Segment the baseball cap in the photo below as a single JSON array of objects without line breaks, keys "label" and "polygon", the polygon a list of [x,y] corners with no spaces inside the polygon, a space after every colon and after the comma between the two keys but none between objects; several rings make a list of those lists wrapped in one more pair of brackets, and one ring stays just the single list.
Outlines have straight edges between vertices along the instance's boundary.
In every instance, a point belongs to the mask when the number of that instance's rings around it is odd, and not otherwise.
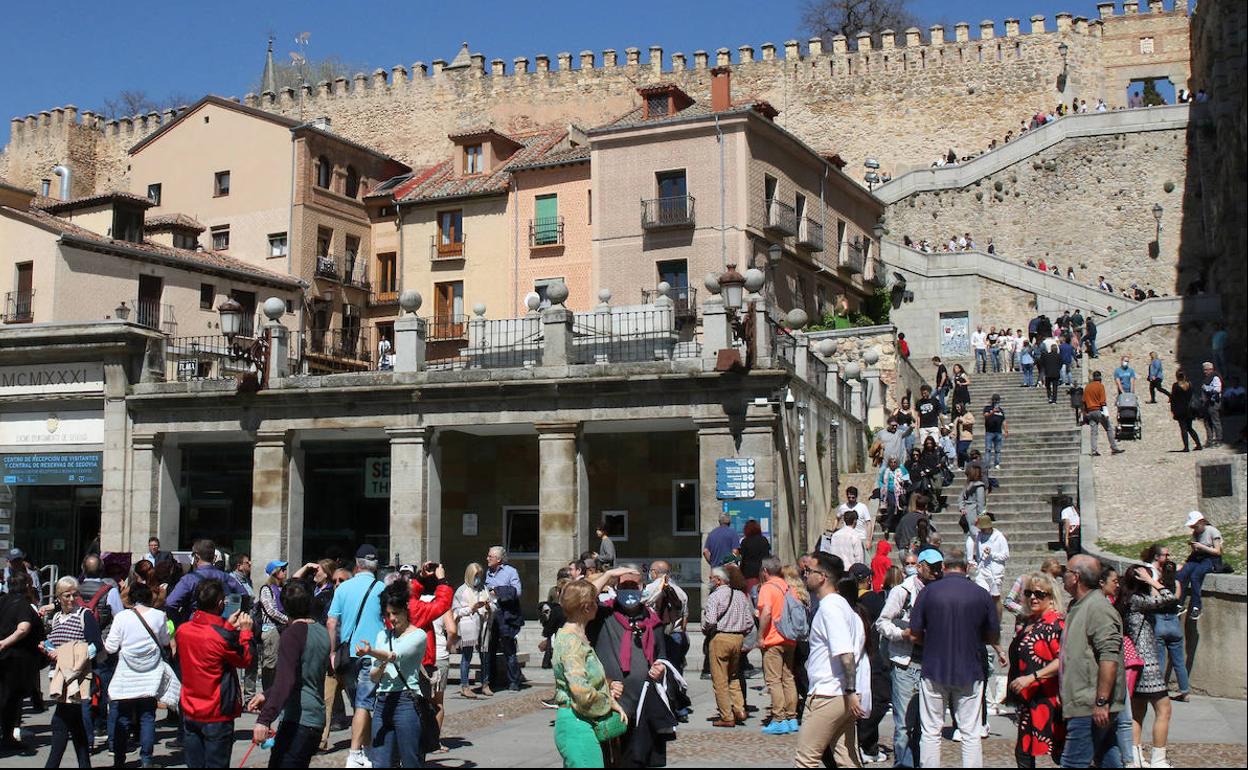
[{"label": "baseball cap", "polygon": [[265,571],[267,575],[271,575],[276,571],[287,567],[289,562],[278,560],[271,560],[266,564]]},{"label": "baseball cap", "polygon": [[860,562],[851,565],[848,571],[849,576],[859,581],[872,576],[872,570],[866,565]]},{"label": "baseball cap", "polygon": [[403,564],[399,569],[399,573],[405,573],[414,574],[416,570],[414,566],[410,564]]},{"label": "baseball cap", "polygon": [[[1201,512],[1194,510],[1188,513],[1185,526],[1190,528],[1194,526],[1199,522],[1205,518]],[[11,558],[13,558],[11,554]]]},{"label": "baseball cap", "polygon": [[9,552],[7,557],[11,560],[16,559],[25,559],[26,555],[24,551],[20,548],[14,547]]},{"label": "baseball cap", "polygon": [[356,552],[355,557],[362,559],[376,559],[378,554],[376,547],[369,544],[364,544],[359,547]]},{"label": "baseball cap", "polygon": [[931,564],[939,564],[943,563],[943,554],[934,548],[928,548],[919,553],[918,558],[920,562]]}]

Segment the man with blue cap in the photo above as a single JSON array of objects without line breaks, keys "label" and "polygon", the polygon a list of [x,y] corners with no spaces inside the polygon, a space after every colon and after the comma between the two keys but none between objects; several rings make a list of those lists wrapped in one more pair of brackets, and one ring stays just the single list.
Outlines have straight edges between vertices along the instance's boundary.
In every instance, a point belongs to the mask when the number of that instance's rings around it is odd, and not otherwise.
[{"label": "man with blue cap", "polygon": [[913,643],[910,633],[910,613],[921,590],[929,583],[940,578],[943,571],[943,555],[937,549],[928,547],[917,555],[903,550],[904,580],[890,591],[875,626],[880,635],[888,640],[888,649],[891,662],[892,704],[894,719],[894,761],[896,767],[916,767],[918,758],[919,716],[917,695],[922,668],[923,645]]}]

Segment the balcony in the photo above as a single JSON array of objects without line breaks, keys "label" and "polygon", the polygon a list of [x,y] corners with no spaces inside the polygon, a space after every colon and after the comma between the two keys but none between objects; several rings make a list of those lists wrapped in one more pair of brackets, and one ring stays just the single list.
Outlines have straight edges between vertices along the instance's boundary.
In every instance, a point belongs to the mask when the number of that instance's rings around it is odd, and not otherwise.
[{"label": "balcony", "polygon": [[824,247],[823,227],[820,223],[808,217],[802,218],[797,236],[797,245],[806,247],[815,252],[823,251]]},{"label": "balcony", "polygon": [[341,372],[372,369],[376,347],[372,342],[372,330],[356,326],[349,326],[336,329],[312,329],[305,334],[304,351],[310,372]]},{"label": "balcony", "polygon": [[[677,318],[691,318],[697,316],[696,288],[685,286],[672,286],[667,295],[672,301],[675,314]],[[641,289],[643,302],[650,305],[659,295],[656,289]]]},{"label": "balcony", "polygon": [[564,246],[564,222],[562,216],[550,218],[532,219],[529,223],[529,245],[531,249],[552,248]]},{"label": "balcony", "polygon": [[847,242],[842,244],[842,252],[840,262],[840,266],[851,273],[858,274],[862,273],[864,269],[864,256],[862,246],[860,242]]},{"label": "balcony", "polygon": [[465,258],[466,252],[466,236],[460,235],[458,240],[447,243],[443,243],[438,235],[431,236],[430,256],[432,261],[453,260],[460,260]]},{"label": "balcony", "polygon": [[359,258],[356,254],[348,253],[344,255],[335,255],[329,254],[317,256],[315,274],[317,278],[340,282],[345,285],[368,289],[370,286],[367,260]]},{"label": "balcony", "polygon": [[641,225],[644,230],[656,230],[669,228],[692,227],[695,223],[695,200],[693,196],[686,195],[645,200],[641,200]]},{"label": "balcony", "polygon": [[10,292],[5,294],[5,300],[3,318],[3,323],[29,323],[33,321],[33,300],[34,290],[23,292]]},{"label": "balcony", "polygon": [[[129,303],[134,312],[133,321],[138,325],[173,336],[177,336],[177,324],[174,314],[174,307],[149,298],[140,298]],[[122,317],[119,312],[118,317]],[[123,306],[127,303],[123,302]]]},{"label": "balcony", "polygon": [[427,333],[426,339],[430,342],[438,342],[460,340],[466,340],[468,320],[467,315],[435,315],[434,317],[427,319]]},{"label": "balcony", "polygon": [[866,280],[873,286],[882,288],[887,285],[887,275],[886,268],[882,260],[877,257],[872,257],[869,261],[865,276]]},{"label": "balcony", "polygon": [[791,236],[797,234],[797,218],[793,207],[775,198],[767,201],[767,213],[765,229],[769,231]]}]

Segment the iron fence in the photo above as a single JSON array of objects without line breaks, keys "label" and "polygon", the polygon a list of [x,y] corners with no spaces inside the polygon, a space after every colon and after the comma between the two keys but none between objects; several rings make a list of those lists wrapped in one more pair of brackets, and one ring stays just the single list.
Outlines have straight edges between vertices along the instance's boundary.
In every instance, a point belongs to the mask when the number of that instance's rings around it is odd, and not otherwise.
[{"label": "iron fence", "polygon": [[564,239],[564,222],[562,216],[533,219],[529,221],[529,247],[556,246],[563,245]]},{"label": "iron fence", "polygon": [[436,348],[432,344],[427,348],[426,367],[431,370],[513,368],[541,365],[544,342],[541,319],[537,315],[511,319],[493,319],[473,318],[457,325],[466,327],[467,343],[463,343],[463,337],[443,338],[444,343]]},{"label": "iron fence", "polygon": [[312,329],[304,333],[301,348],[310,373],[330,373],[360,371],[378,368],[378,350],[375,327],[348,326],[335,329]]},{"label": "iron fence", "polygon": [[690,195],[641,200],[641,226],[645,229],[692,226],[695,222],[695,198]]},{"label": "iron fence", "polygon": [[797,235],[797,225],[794,207],[777,199],[773,198],[767,201],[767,214],[766,229],[786,235]]},{"label": "iron fence", "polygon": [[574,362],[579,364],[640,362],[672,359],[678,340],[674,320],[674,309],[655,308],[648,310],[578,314],[574,323]]},{"label": "iron fence", "polygon": [[796,365],[797,347],[797,340],[788,330],[778,324],[774,319],[768,318],[768,324],[771,331],[771,349],[773,360],[788,369],[794,369]]},{"label": "iron fence", "polygon": [[34,290],[22,292],[6,292],[3,319],[4,323],[16,323],[31,322],[33,318],[33,304]]},{"label": "iron fence", "polygon": [[824,243],[823,228],[821,223],[809,217],[804,217],[799,228],[797,239],[798,244],[809,247],[813,251],[822,251],[824,248]]},{"label": "iron fence", "polygon": [[844,257],[841,262],[841,266],[846,268],[850,273],[862,273],[864,269],[864,250],[861,241],[856,241],[845,244]]},{"label": "iron fence", "polygon": [[[678,317],[696,316],[697,306],[696,300],[697,292],[696,287],[682,286],[672,286],[667,295],[673,302],[674,309]],[[659,295],[656,289],[641,289],[643,303],[652,304]]]},{"label": "iron fence", "polygon": [[172,337],[176,337],[177,331],[177,323],[175,318],[173,305],[162,303],[158,300],[147,298],[140,298],[133,301],[131,305],[134,315],[134,322],[147,328],[165,333]]},{"label": "iron fence", "polygon": [[877,287],[884,287],[887,282],[887,275],[884,263],[879,257],[871,257],[868,263],[866,279],[873,285]]},{"label": "iron fence", "polygon": [[182,381],[232,379],[245,372],[251,371],[255,368],[242,358],[254,340],[249,337],[238,337],[232,341],[221,334],[202,336],[169,338],[165,344],[165,376],[167,381]]},{"label": "iron fence", "polygon": [[816,391],[821,394],[826,394],[827,390],[827,381],[829,373],[829,367],[821,358],[808,348],[807,351],[807,380]]}]

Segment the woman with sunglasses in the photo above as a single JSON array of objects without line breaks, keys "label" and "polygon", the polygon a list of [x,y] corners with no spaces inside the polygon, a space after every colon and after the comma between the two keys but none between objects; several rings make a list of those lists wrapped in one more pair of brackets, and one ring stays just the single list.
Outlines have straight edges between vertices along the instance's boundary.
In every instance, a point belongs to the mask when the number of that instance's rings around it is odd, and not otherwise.
[{"label": "woman with sunglasses", "polygon": [[1018,705],[1018,736],[1015,748],[1016,763],[1019,768],[1034,768],[1038,757],[1048,754],[1055,759],[1060,758],[1064,746],[1065,732],[1060,703],[1060,687],[1058,677],[1060,644],[1064,628],[1059,592],[1052,576],[1045,572],[1033,572],[1027,579],[1024,594],[1024,614],[1010,647],[1010,676],[1009,689]]}]

